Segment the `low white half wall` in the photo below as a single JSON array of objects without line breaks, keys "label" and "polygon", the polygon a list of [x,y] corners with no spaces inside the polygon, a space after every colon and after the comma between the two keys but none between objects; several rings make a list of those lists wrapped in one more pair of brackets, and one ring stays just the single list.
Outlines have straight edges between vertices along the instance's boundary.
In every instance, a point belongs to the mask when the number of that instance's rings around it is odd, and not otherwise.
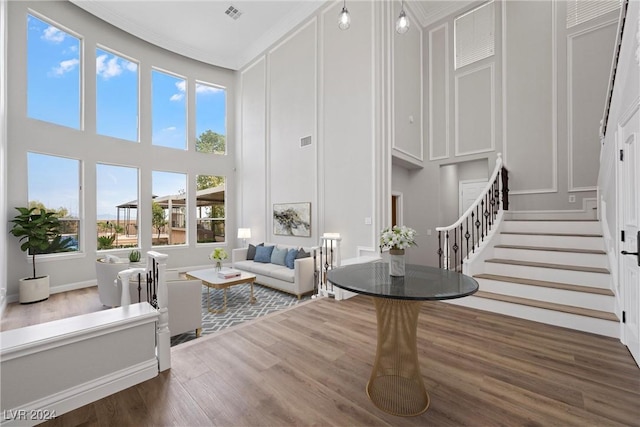
[{"label": "low white half wall", "polygon": [[1,398],[0,409],[2,415],[0,425],[34,425],[154,377],[158,374],[158,362],[156,356],[156,323],[159,315],[157,310],[145,302],[132,305],[7,331],[0,333],[0,394]]}]

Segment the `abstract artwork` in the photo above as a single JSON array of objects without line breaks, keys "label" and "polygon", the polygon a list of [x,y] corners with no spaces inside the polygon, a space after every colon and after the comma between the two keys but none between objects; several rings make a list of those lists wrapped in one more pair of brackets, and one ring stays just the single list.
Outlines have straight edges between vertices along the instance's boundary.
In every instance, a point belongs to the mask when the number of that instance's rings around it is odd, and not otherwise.
[{"label": "abstract artwork", "polygon": [[311,236],[311,202],[304,202],[302,203],[292,203],[274,204],[273,213],[273,226],[275,235],[307,237]]}]

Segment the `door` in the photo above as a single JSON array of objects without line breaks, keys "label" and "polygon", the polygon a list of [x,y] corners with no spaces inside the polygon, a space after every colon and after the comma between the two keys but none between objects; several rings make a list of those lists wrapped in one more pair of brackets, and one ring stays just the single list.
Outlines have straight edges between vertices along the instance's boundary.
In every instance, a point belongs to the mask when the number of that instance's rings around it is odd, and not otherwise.
[{"label": "door", "polygon": [[[621,152],[621,159],[618,163],[619,190],[618,204],[620,215],[620,224],[621,232],[624,232],[624,241],[620,243],[620,250],[630,253],[637,253],[640,243],[638,242],[640,227],[640,154],[638,135],[640,118],[640,114],[637,109],[635,114],[618,129],[618,135]],[[619,258],[620,283],[623,311],[623,341],[628,347],[636,362],[640,367],[640,259],[637,255],[625,254],[620,253]]]},{"label": "door", "polygon": [[473,203],[482,192],[489,181],[485,180],[465,180],[459,182],[459,216],[462,216],[466,211]]}]

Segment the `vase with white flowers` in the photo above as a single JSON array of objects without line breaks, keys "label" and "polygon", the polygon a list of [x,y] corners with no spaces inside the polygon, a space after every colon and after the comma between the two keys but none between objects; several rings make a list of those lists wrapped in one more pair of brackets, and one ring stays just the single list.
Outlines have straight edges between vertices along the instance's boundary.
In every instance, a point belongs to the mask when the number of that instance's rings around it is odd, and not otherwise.
[{"label": "vase with white flowers", "polygon": [[391,276],[402,277],[405,273],[405,262],[404,257],[405,249],[411,246],[417,246],[415,240],[417,232],[413,229],[405,226],[396,226],[386,228],[381,231],[380,244],[380,249],[389,248],[389,272]]},{"label": "vase with white flowers", "polygon": [[216,271],[220,271],[222,267],[222,261],[228,258],[228,255],[225,249],[223,248],[218,247],[213,250],[209,258],[214,261],[215,261],[215,267]]}]

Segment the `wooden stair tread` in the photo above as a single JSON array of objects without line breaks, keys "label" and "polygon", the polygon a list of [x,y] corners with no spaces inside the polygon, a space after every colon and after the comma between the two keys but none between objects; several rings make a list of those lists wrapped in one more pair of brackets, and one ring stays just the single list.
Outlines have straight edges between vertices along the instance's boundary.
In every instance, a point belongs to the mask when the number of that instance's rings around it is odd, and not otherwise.
[{"label": "wooden stair tread", "polygon": [[614,293],[609,289],[586,286],[575,285],[563,283],[538,280],[524,278],[483,273],[472,276],[476,278],[506,282],[536,286],[557,289],[579,292],[610,296],[614,296]]},{"label": "wooden stair tread", "polygon": [[603,311],[565,305],[529,299],[498,294],[482,291],[477,291],[473,296],[528,306],[578,315],[606,320],[610,321],[619,322],[618,317],[613,313]]},{"label": "wooden stair tread", "polygon": [[605,274],[609,274],[609,270],[604,268],[583,266],[568,265],[562,264],[558,264],[535,262],[493,258],[494,259],[488,259],[484,262],[524,266],[546,268],[555,269],[576,271],[598,273]]},{"label": "wooden stair tread", "polygon": [[591,254],[606,255],[606,252],[601,250],[582,249],[574,248],[562,248],[548,247],[532,246],[510,245],[506,245],[500,244],[495,246],[495,248],[515,249],[528,250],[548,251],[555,252],[567,252],[576,253]]},{"label": "wooden stair tread", "polygon": [[603,234],[579,233],[561,233],[539,232],[523,232],[505,231],[501,231],[500,234],[520,235],[545,236],[571,237],[603,237]]}]

